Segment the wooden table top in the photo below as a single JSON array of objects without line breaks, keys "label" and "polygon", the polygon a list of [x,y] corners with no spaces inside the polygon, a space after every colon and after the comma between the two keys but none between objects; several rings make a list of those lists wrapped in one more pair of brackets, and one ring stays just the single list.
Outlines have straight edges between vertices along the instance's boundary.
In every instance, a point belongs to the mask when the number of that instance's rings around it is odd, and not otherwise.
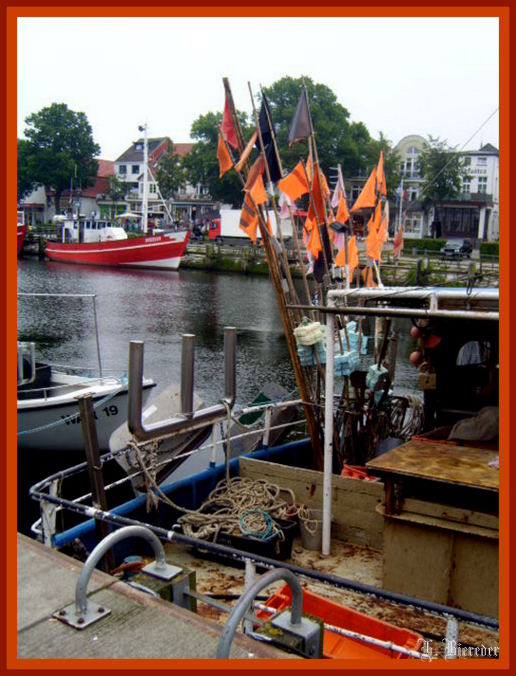
[{"label": "wooden table top", "polygon": [[458,485],[498,491],[499,485],[499,471],[487,464],[498,456],[498,452],[484,449],[417,440],[411,440],[368,462],[367,467],[372,473],[383,476],[392,475],[405,476],[445,482]]}]

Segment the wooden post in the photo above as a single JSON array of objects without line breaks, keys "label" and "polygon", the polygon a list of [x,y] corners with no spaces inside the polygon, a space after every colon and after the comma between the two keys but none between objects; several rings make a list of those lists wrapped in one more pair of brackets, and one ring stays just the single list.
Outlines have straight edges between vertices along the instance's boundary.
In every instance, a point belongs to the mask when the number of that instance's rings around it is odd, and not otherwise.
[{"label": "wooden post", "polygon": [[[104,486],[103,479],[93,407],[91,394],[87,394],[79,397],[79,407],[82,430],[84,439],[88,472],[92,495],[92,504],[95,508],[103,511],[107,511],[107,503]],[[95,520],[95,525],[97,536],[99,542],[109,534],[109,525],[106,521]],[[114,558],[112,550],[109,550],[102,559],[102,566],[106,573],[115,568]]]}]

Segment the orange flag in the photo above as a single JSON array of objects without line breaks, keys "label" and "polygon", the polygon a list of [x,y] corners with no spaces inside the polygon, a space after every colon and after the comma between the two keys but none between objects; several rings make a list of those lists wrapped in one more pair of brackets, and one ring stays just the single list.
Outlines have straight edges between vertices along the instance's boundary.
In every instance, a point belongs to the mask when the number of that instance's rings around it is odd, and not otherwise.
[{"label": "orange flag", "polygon": [[368,179],[351,210],[353,212],[363,208],[368,208],[375,207],[376,203],[376,167],[374,167]]},{"label": "orange flag", "polygon": [[222,178],[224,174],[228,171],[233,167],[233,163],[230,156],[227,148],[223,140],[221,133],[219,132],[218,144],[217,151],[217,157],[219,164],[219,178]]},{"label": "orange flag", "polygon": [[336,220],[340,223],[345,223],[349,218],[349,212],[347,206],[346,200],[341,193],[339,200]]},{"label": "orange flag", "polygon": [[364,270],[364,279],[366,282],[366,287],[376,287],[378,286],[376,282],[374,281],[372,269],[373,268],[369,267]]},{"label": "orange flag", "polygon": [[383,213],[380,226],[378,232],[378,236],[380,247],[382,247],[388,239],[389,210],[389,204],[387,200],[384,205]]},{"label": "orange flag", "polygon": [[304,169],[301,159],[294,169],[285,177],[278,181],[278,188],[291,199],[292,202],[308,192],[309,192],[309,187]]},{"label": "orange flag", "polygon": [[366,255],[374,260],[381,262],[380,249],[379,239],[376,230],[374,222],[372,217],[371,217],[368,224],[368,234],[366,238]]},{"label": "orange flag", "polygon": [[312,199],[310,199],[310,203],[308,213],[309,218],[316,218],[317,222],[320,224],[324,223],[325,219],[324,203],[324,199],[320,176],[320,172],[316,164],[316,170],[314,173],[312,184]]},{"label": "orange flag", "polygon": [[248,194],[246,194],[242,208],[241,216],[239,224],[239,228],[248,236],[250,237],[254,244],[256,244],[257,236],[258,214],[257,214]]},{"label": "orange flag", "polygon": [[268,202],[268,197],[264,185],[262,175],[259,173],[256,177],[253,184],[248,191],[253,200],[256,205],[258,205]]},{"label": "orange flag", "polygon": [[403,237],[404,229],[401,225],[394,238],[393,243],[393,256],[399,257],[403,248]]},{"label": "orange flag", "polygon": [[261,155],[260,155],[253,164],[250,169],[244,189],[246,191],[250,189],[253,185],[258,175],[259,174],[263,174],[264,168],[264,161]]},{"label": "orange flag", "polygon": [[249,157],[258,137],[257,131],[255,130],[244,150],[238,162],[235,166],[236,171],[240,171]]},{"label": "orange flag", "polygon": [[322,246],[320,237],[319,232],[319,228],[315,225],[312,229],[307,243],[306,248],[316,259],[320,251],[322,251]]},{"label": "orange flag", "polygon": [[[356,236],[351,236],[348,241],[348,257],[349,279],[352,280],[355,268],[358,267],[359,261],[358,250],[356,242]],[[334,261],[336,266],[344,267],[346,265],[345,246],[342,246]]]},{"label": "orange flag", "polygon": [[374,214],[374,228],[376,232],[377,233],[378,233],[380,228],[382,217],[382,203],[378,202],[375,209]]},{"label": "orange flag", "polygon": [[380,156],[377,168],[377,189],[382,195],[386,196],[387,192],[386,187],[386,183],[384,169],[384,162],[383,149],[380,153]]}]

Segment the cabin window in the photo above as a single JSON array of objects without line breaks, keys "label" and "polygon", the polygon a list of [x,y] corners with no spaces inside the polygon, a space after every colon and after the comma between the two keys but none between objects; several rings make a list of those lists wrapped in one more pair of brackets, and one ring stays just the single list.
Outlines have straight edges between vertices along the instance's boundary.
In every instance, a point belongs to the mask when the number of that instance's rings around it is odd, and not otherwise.
[{"label": "cabin window", "polygon": [[74,229],[78,229],[78,222],[76,221],[73,222],[73,227]]},{"label": "cabin window", "polygon": [[460,349],[457,356],[456,365],[459,366],[484,364],[490,362],[492,351],[490,341],[467,341]]}]

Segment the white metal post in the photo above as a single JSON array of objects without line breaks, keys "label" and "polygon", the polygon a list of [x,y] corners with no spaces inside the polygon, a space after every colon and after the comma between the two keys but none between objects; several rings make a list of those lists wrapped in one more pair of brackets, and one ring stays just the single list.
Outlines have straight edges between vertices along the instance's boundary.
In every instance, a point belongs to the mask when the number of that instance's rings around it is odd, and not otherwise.
[{"label": "white metal post", "polygon": [[148,149],[147,128],[147,124],[146,124],[139,128],[144,131],[144,143],[143,164],[144,164],[142,205],[142,230],[146,235],[148,231]]},{"label": "white metal post", "polygon": [[334,315],[329,311],[326,315],[326,371],[325,394],[325,415],[324,438],[323,513],[322,550],[322,555],[330,555],[331,522],[332,482],[333,430],[333,406],[334,384]]}]

